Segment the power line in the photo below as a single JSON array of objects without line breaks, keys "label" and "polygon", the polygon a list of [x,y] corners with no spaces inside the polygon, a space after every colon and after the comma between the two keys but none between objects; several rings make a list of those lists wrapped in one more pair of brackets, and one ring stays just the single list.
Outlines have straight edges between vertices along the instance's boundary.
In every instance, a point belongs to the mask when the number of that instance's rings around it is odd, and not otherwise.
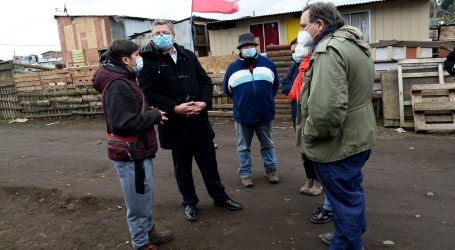
[{"label": "power line", "polygon": [[38,44],[34,45],[30,44],[0,44],[0,46],[30,46],[28,47],[35,46],[61,46],[59,45],[50,45]]}]

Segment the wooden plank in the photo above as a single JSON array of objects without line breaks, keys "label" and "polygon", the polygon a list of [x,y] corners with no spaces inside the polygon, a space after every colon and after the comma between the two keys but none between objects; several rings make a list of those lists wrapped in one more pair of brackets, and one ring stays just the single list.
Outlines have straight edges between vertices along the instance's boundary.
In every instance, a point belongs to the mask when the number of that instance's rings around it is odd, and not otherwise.
[{"label": "wooden plank", "polygon": [[414,106],[414,112],[425,111],[455,111],[455,102],[436,102],[434,103],[415,103]]},{"label": "wooden plank", "polygon": [[440,131],[455,130],[455,124],[451,123],[449,125],[449,123],[447,124],[425,124],[419,127],[419,131]]},{"label": "wooden plank", "polygon": [[413,93],[416,92],[424,91],[429,90],[455,90],[455,83],[447,83],[443,84],[416,84],[411,86],[411,90]]},{"label": "wooden plank", "polygon": [[409,65],[416,64],[434,64],[443,63],[445,60],[445,58],[424,58],[422,59],[406,59],[400,60],[399,59],[398,64],[404,65],[409,64]]},{"label": "wooden plank", "polygon": [[209,116],[222,117],[233,117],[233,112],[231,111],[215,111],[212,110],[208,111],[208,113]]},{"label": "wooden plank", "polygon": [[404,111],[404,106],[403,101],[404,103],[403,90],[403,78],[402,67],[399,63],[398,68],[398,81],[399,99],[400,118],[400,124],[403,128],[404,122],[405,124]]},{"label": "wooden plank", "polygon": [[276,57],[291,56],[292,54],[293,53],[289,50],[290,51],[275,51],[267,52],[267,57]]},{"label": "wooden plank", "polygon": [[409,78],[426,77],[432,77],[439,76],[440,78],[440,74],[437,72],[417,72],[413,73],[402,73],[403,78]]},{"label": "wooden plank", "polygon": [[292,61],[290,56],[281,56],[269,57],[271,56],[267,57],[273,61],[273,62],[284,61],[288,61],[290,64]]},{"label": "wooden plank", "polygon": [[266,51],[274,51],[285,50],[289,50],[289,52],[291,48],[290,45],[269,45],[267,46],[266,47]]},{"label": "wooden plank", "polygon": [[212,109],[231,109],[233,108],[233,104],[214,104],[212,107]]},{"label": "wooden plank", "polygon": [[439,84],[444,84],[444,72],[442,63],[440,64],[438,64],[439,81]]},{"label": "wooden plank", "polygon": [[437,116],[429,115],[425,115],[425,123],[442,123],[453,122],[454,120],[453,116],[451,115],[435,115]]},{"label": "wooden plank", "polygon": [[[397,85],[398,79],[398,74],[396,70],[393,70],[389,72],[381,72],[382,99],[383,109],[383,116],[384,122],[386,126],[399,126],[400,115],[399,106],[399,98],[398,83]],[[386,121],[390,120],[391,122],[386,125]],[[394,121],[398,121],[398,124],[394,124],[393,120]]]},{"label": "wooden plank", "polygon": [[[449,95],[449,101],[453,103],[455,103],[455,92],[450,92]],[[455,113],[453,110],[452,113],[452,117],[453,121],[452,121],[455,125]]]}]

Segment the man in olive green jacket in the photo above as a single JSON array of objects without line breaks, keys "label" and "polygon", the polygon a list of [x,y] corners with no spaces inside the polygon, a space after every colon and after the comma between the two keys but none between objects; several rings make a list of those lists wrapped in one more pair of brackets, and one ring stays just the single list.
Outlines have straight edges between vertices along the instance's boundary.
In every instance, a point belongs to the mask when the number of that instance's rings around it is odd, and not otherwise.
[{"label": "man in olive green jacket", "polygon": [[364,41],[361,31],[351,26],[344,26],[344,20],[333,4],[318,2],[305,7],[300,21],[301,30],[299,34],[299,46],[308,47],[314,47],[309,70],[305,76],[298,107],[297,120],[297,148],[311,160],[332,206],[335,225],[335,234],[324,234],[321,239],[330,245],[330,249],[362,249],[363,245],[362,236],[366,229],[366,220],[364,214],[365,205],[362,184],[362,176],[361,169],[368,159],[375,141],[376,124],[371,99],[374,80],[374,65],[370,55],[369,45]]}]

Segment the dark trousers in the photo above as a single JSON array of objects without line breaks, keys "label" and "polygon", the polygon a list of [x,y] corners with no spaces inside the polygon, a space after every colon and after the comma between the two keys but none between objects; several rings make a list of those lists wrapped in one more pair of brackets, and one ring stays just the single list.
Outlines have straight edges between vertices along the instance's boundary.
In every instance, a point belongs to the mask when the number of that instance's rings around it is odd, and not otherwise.
[{"label": "dark trousers", "polygon": [[308,179],[314,180],[318,180],[317,174],[316,174],[314,165],[313,164],[305,155],[305,154],[302,153],[301,155],[303,164],[307,178]]},{"label": "dark trousers", "polygon": [[180,149],[173,149],[172,153],[175,175],[178,187],[183,197],[183,206],[190,205],[196,205],[199,200],[196,193],[192,173],[192,162],[194,157],[201,173],[206,187],[209,194],[212,198],[214,202],[223,202],[229,198],[225,191],[224,185],[222,183],[218,172],[215,149],[212,140],[204,143]]},{"label": "dark trousers", "polygon": [[366,231],[365,204],[364,194],[362,186],[362,182],[363,178],[361,170],[364,165],[370,156],[371,150],[368,150],[361,153],[357,154],[336,162],[326,163],[313,162],[317,174],[328,199],[332,205],[333,219],[335,226],[335,235],[329,248],[331,250],[361,250],[363,246],[362,234]]},{"label": "dark trousers", "polygon": [[[308,179],[315,180],[319,180],[315,171],[315,167],[311,161],[307,158],[305,154],[301,153],[302,162],[304,167],[307,178]],[[296,120],[294,119],[292,119],[294,131],[296,130]]]}]

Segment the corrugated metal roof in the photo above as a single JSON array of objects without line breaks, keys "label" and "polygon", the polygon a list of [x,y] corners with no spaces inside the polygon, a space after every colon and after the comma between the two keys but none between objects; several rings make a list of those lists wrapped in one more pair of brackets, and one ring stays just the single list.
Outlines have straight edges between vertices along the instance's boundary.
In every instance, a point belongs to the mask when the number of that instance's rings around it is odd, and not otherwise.
[{"label": "corrugated metal roof", "polygon": [[54,15],[54,19],[58,18],[59,17],[116,17],[123,18],[134,19],[145,20],[149,20],[154,21],[155,19],[140,17],[129,16],[119,15]]},{"label": "corrugated metal roof", "polygon": [[[277,15],[290,14],[297,13],[302,11],[303,4],[299,1],[295,1],[295,4],[291,6],[288,6],[289,8],[280,12],[260,15],[252,16],[246,16],[238,18],[224,20],[208,22],[209,23],[219,23],[233,21],[263,17],[273,16]],[[335,4],[335,5],[339,7],[348,6],[352,6],[365,4],[379,2],[394,1],[392,0],[317,0],[320,1],[327,2],[331,2]],[[312,2],[316,2],[314,1],[310,1],[310,3]]]}]

